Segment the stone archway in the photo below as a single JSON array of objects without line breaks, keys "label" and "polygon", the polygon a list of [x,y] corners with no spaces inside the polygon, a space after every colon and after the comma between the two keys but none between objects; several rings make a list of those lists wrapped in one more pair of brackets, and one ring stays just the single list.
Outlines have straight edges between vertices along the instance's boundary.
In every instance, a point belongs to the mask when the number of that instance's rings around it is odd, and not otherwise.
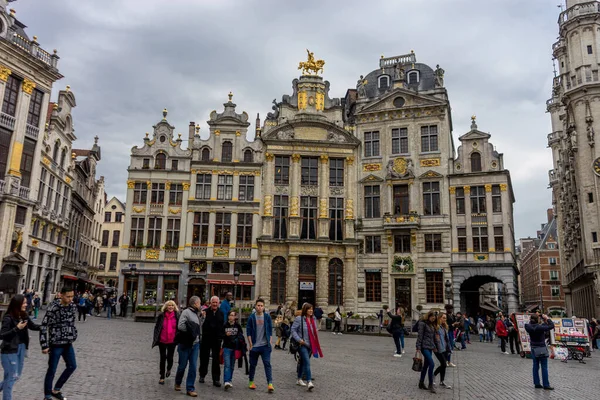
[{"label": "stone archway", "polygon": [[494,282],[501,283],[503,287],[503,296],[505,293],[508,312],[518,312],[517,271],[512,265],[494,265],[480,266],[454,265],[452,268],[453,281],[452,282],[454,311],[479,311],[479,295],[478,290],[483,284]]}]

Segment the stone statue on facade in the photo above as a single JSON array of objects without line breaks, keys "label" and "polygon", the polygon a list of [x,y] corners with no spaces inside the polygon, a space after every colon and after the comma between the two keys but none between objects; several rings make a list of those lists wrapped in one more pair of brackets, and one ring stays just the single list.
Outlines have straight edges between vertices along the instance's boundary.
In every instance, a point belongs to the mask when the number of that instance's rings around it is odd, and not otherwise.
[{"label": "stone statue on facade", "polygon": [[358,81],[357,82],[357,93],[359,98],[363,98],[366,97],[366,84],[369,82],[365,79],[364,79],[363,75],[360,75],[360,77]]},{"label": "stone statue on facade", "polygon": [[444,75],[445,71],[439,65],[436,65],[436,70],[434,71],[435,77],[435,86],[438,87],[443,87],[444,85]]},{"label": "stone statue on facade", "polygon": [[341,134],[333,132],[328,132],[327,139],[329,141],[340,143],[346,142],[346,139],[343,134]]},{"label": "stone statue on facade", "polygon": [[272,103],[273,103],[272,109],[274,111],[267,114],[267,119],[275,120],[278,118],[279,114],[279,107],[278,103],[276,99],[273,99]]},{"label": "stone statue on facade", "polygon": [[592,126],[590,125],[588,125],[586,131],[587,129],[587,133],[588,143],[590,146],[590,147],[594,147],[595,143],[594,136],[595,138],[595,132]]},{"label": "stone statue on facade", "polygon": [[405,71],[403,66],[401,63],[397,63],[395,66],[395,79],[397,80],[404,81],[405,77]]}]

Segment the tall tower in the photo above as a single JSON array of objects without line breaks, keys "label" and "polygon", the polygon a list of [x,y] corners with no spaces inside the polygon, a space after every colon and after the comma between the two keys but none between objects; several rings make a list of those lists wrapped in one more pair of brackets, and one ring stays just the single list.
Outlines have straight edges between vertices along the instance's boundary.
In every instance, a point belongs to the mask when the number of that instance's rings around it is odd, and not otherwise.
[{"label": "tall tower", "polygon": [[553,151],[553,169],[548,172],[557,217],[563,281],[568,314],[590,318],[600,313],[600,243],[598,237],[600,233],[600,147],[595,145],[595,130],[600,131],[600,80],[599,76],[600,54],[600,1],[566,0],[566,9],[558,16],[559,40],[552,47],[556,68],[551,97],[547,102],[547,110],[551,115],[552,131],[548,136],[548,145]]}]

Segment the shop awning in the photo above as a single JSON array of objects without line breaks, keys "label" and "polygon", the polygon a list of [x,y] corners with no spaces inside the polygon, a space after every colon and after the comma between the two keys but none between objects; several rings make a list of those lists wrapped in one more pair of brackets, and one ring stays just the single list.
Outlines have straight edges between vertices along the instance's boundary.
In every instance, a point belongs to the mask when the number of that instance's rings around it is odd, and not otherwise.
[{"label": "shop awning", "polygon": [[[210,279],[207,281],[209,284],[230,285],[234,285],[236,284],[234,280],[218,280]],[[239,280],[241,281],[238,281],[237,285],[244,286],[253,286],[255,282],[251,281],[245,281]]]},{"label": "shop awning", "polygon": [[63,279],[71,280],[75,280],[75,281],[79,280],[79,278],[75,276],[67,274],[64,274],[62,275]]},{"label": "shop awning", "polygon": [[503,310],[493,304],[486,302],[480,304],[480,307],[489,311],[495,312],[499,312]]},{"label": "shop awning", "polygon": [[527,312],[531,312],[537,308],[539,308],[539,304],[534,304],[527,306],[526,309]]},{"label": "shop awning", "polygon": [[[233,274],[209,274],[207,281],[207,283],[211,284],[230,285],[236,285]],[[254,276],[250,274],[241,274],[237,283],[237,285],[244,286],[254,286]]]}]

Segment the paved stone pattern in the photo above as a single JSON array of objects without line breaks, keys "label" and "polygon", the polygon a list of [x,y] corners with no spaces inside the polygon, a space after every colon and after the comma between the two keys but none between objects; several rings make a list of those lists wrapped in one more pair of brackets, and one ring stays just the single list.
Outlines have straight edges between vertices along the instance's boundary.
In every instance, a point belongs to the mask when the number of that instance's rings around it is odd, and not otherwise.
[{"label": "paved stone pattern", "polygon": [[[310,394],[296,385],[295,364],[292,355],[282,351],[274,351],[272,358],[275,394],[268,394],[262,365],[259,360],[256,379],[257,391],[247,389],[247,377],[242,370],[235,369],[232,389],[227,393],[209,383],[196,385],[200,398],[221,399],[290,399],[312,397],[320,399],[497,399],[508,398],[533,399],[598,399],[591,391],[597,389],[597,379],[600,374],[600,356],[588,359],[585,365],[575,362],[563,363],[550,359],[550,380],[556,389],[553,393],[534,389],[531,378],[531,360],[514,355],[502,355],[496,344],[473,343],[467,351],[455,352],[453,360],[459,367],[448,369],[446,382],[453,385],[453,390],[439,389],[437,395],[417,389],[418,374],[411,370],[415,338],[406,338],[407,352],[403,358],[393,358],[394,347],[391,337],[375,337],[346,334],[341,336],[321,331],[320,336],[324,353],[324,359],[313,359],[311,363],[316,389]],[[108,320],[89,316],[87,323],[79,323],[79,338],[76,345],[78,368],[62,391],[69,400],[155,400],[186,399],[185,392],[173,391],[174,372],[164,386],[158,385],[158,348],[151,349],[152,324],[119,319]],[[42,399],[47,357],[41,353],[36,332],[31,332],[32,342],[22,378],[16,385],[14,398],[18,400]],[[57,376],[65,365],[61,362]]]}]

